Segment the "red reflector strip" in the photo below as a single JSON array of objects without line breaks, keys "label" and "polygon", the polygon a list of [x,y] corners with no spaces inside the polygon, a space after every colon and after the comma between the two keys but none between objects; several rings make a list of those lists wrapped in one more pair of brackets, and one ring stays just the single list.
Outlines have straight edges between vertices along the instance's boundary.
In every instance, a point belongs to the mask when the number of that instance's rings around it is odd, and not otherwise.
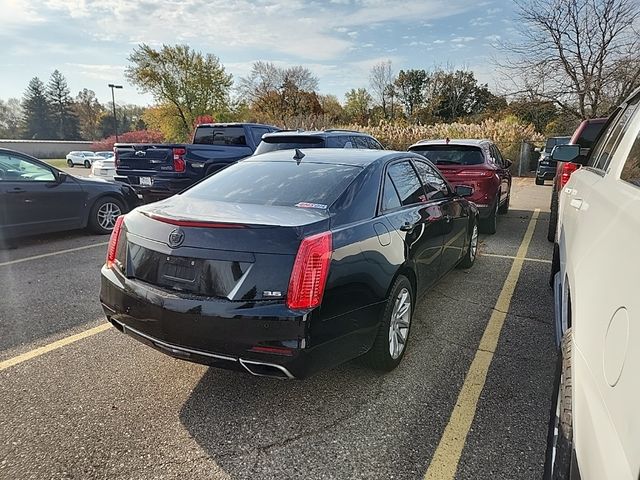
[{"label": "red reflector strip", "polygon": [[257,346],[253,346],[249,351],[259,353],[275,354],[277,355],[292,356],[293,354],[292,350],[288,348],[280,347]]},{"label": "red reflector strip", "polygon": [[244,228],[247,226],[240,224],[213,222],[200,221],[177,219],[160,216],[155,214],[142,212],[143,214],[152,219],[165,223],[177,226],[197,228],[228,228],[232,229],[237,228]]}]

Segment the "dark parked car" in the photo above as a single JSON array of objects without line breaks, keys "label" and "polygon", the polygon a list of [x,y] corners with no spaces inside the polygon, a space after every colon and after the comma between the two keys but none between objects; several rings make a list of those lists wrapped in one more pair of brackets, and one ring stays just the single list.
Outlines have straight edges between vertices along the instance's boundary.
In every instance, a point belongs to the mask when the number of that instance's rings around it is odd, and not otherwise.
[{"label": "dark parked car", "polygon": [[145,202],[166,198],[185,189],[205,177],[228,165],[253,154],[264,134],[278,130],[276,127],[261,124],[239,123],[215,123],[198,125],[195,131],[192,144],[116,144],[114,148],[116,165],[116,173],[115,180],[130,184],[143,198]]},{"label": "dark parked car", "polygon": [[544,185],[545,180],[552,180],[555,176],[557,167],[556,163],[551,157],[551,153],[556,145],[561,145],[568,144],[571,138],[572,137],[551,137],[546,140],[545,146],[538,161],[536,172],[536,179],[535,181],[536,185]]},{"label": "dark parked car", "polygon": [[421,154],[434,163],[447,180],[453,185],[467,185],[472,187],[474,191],[469,200],[473,201],[478,207],[480,212],[480,228],[482,232],[492,234],[496,232],[497,226],[497,216],[508,212],[512,178],[509,168],[513,165],[511,161],[503,158],[497,146],[489,140],[422,140],[409,147],[409,151]]},{"label": "dark parked car", "polygon": [[99,179],[81,178],[72,176],[28,155],[7,149],[0,149],[0,239],[5,241],[21,236],[88,227],[98,233],[108,234],[113,230],[117,217],[135,207],[138,202],[138,197],[128,185],[116,184]]},{"label": "dark parked car", "polygon": [[478,240],[477,207],[466,199],[472,188],[460,186],[454,191],[425,157],[409,153],[365,150],[308,149],[275,151],[240,161],[173,198],[139,208],[120,219],[109,244],[107,261],[102,270],[101,300],[107,317],[116,328],[171,356],[230,369],[245,370],[253,374],[296,379],[366,354],[372,366],[386,371],[396,367],[404,355],[417,299],[454,266],[470,267],[475,260]]},{"label": "dark parked car", "polygon": [[367,134],[355,131],[346,130],[332,129],[333,130],[315,131],[311,131],[285,130],[263,135],[262,140],[255,151],[254,155],[258,155],[264,153],[277,150],[293,149],[298,148],[302,149],[317,148],[345,148],[368,149],[384,149],[378,140]]},{"label": "dark parked car", "polygon": [[572,173],[579,168],[579,163],[585,163],[590,151],[608,119],[606,118],[598,118],[585,120],[581,123],[572,136],[569,144],[574,145],[580,145],[581,149],[581,157],[575,162],[555,162],[557,164],[550,204],[550,213],[547,237],[549,242],[555,242],[555,238],[558,220],[558,204],[559,192],[568,181]]}]

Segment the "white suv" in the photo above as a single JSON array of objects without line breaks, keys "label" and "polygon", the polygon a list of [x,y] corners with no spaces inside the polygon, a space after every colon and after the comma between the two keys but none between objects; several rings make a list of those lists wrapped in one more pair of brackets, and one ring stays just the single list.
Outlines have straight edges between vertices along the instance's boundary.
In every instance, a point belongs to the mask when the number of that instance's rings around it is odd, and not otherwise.
[{"label": "white suv", "polygon": [[[562,366],[558,391],[555,438],[548,455],[547,472],[554,478],[615,479],[640,479],[640,88],[612,115],[591,152],[587,165],[574,173],[560,194],[559,216],[553,274],[556,303],[556,332],[562,343]],[[580,154],[579,145],[556,146],[552,158],[559,161],[571,161]]]},{"label": "white suv", "polygon": [[102,160],[105,158],[98,156],[93,152],[89,151],[73,151],[66,155],[67,164],[71,169],[75,165],[82,165],[86,168],[90,168],[94,161]]}]

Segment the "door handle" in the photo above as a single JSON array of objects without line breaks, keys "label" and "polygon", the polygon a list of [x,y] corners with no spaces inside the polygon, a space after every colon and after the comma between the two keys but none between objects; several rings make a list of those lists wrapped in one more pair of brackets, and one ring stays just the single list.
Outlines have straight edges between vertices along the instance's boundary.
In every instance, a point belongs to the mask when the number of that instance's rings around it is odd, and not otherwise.
[{"label": "door handle", "polygon": [[24,193],[27,191],[21,188],[13,188],[15,189],[8,190],[7,193],[16,193],[14,194]]},{"label": "door handle", "polygon": [[580,210],[582,206],[583,202],[583,200],[579,198],[573,198],[575,199],[571,199],[570,204],[572,207],[578,210]]},{"label": "door handle", "polygon": [[403,225],[401,225],[399,229],[402,231],[407,232],[411,231],[415,228],[415,224],[408,222],[404,222]]}]

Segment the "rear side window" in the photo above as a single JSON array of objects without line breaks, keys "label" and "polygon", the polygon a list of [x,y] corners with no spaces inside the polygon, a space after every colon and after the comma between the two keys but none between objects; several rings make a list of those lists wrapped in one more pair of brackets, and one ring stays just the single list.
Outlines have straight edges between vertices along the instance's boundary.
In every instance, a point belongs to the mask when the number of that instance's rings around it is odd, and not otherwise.
[{"label": "rear side window", "polygon": [[640,97],[636,97],[618,116],[609,126],[607,130],[595,147],[589,162],[589,166],[599,170],[606,171],[613,155],[629,126],[640,101]]},{"label": "rear side window", "polygon": [[385,176],[385,180],[383,189],[382,210],[386,211],[401,207],[400,199],[388,173]]},{"label": "rear side window", "polygon": [[356,148],[361,149],[368,149],[370,148],[368,143],[366,137],[362,136],[355,136],[354,135],[353,140],[355,143]]},{"label": "rear side window", "polygon": [[419,179],[412,165],[407,161],[403,161],[391,165],[388,170],[388,173],[395,186],[403,206],[420,203],[426,201],[426,197]]},{"label": "rear side window", "polygon": [[332,136],[327,138],[327,148],[354,148],[353,142],[351,141],[351,137],[347,136]]},{"label": "rear side window", "polygon": [[262,139],[255,152],[254,155],[257,155],[273,151],[294,149],[321,148],[325,147],[323,138],[315,136],[294,136],[274,135]]},{"label": "rear side window", "polygon": [[237,163],[217,173],[184,192],[182,196],[223,202],[285,206],[300,206],[306,208],[327,208],[333,204],[362,170],[360,167],[343,165],[314,163],[302,161],[299,165],[294,161],[276,162],[245,161]]},{"label": "rear side window", "polygon": [[271,131],[269,128],[263,127],[251,127],[251,132],[253,137],[254,143],[254,145],[259,145],[261,141],[262,136],[267,133]]},{"label": "rear side window", "polygon": [[196,144],[219,145],[232,146],[246,146],[247,144],[245,136],[245,131],[243,127],[235,126],[201,126],[196,129],[193,143]]},{"label": "rear side window", "polygon": [[579,135],[575,142],[577,144],[583,149],[591,149],[596,139],[604,126],[604,122],[589,122],[584,129]]},{"label": "rear side window", "polygon": [[460,145],[427,145],[414,148],[410,151],[423,155],[434,164],[451,165],[475,165],[484,163],[484,157],[482,151],[479,147]]},{"label": "rear side window", "polygon": [[369,149],[380,150],[384,149],[383,148],[381,144],[378,141],[371,137],[365,137]]}]

